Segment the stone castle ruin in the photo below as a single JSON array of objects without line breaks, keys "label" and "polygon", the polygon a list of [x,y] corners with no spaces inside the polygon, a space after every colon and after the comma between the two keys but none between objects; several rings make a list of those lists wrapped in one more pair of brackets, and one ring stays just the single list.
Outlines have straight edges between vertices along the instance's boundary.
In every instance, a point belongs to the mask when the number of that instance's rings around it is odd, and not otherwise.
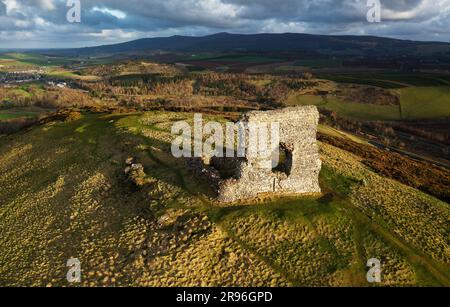
[{"label": "stone castle ruin", "polygon": [[272,165],[272,154],[254,156],[247,155],[242,158],[221,158],[215,157],[206,159],[191,159],[189,163],[196,173],[207,179],[217,192],[218,200],[222,202],[232,202],[255,198],[262,194],[305,194],[321,192],[318,180],[321,164],[316,137],[319,118],[319,112],[315,106],[303,106],[270,111],[255,111],[244,114],[240,121],[245,125],[252,123],[260,123],[279,122],[279,141],[280,159],[276,167],[260,167],[260,165]]}]

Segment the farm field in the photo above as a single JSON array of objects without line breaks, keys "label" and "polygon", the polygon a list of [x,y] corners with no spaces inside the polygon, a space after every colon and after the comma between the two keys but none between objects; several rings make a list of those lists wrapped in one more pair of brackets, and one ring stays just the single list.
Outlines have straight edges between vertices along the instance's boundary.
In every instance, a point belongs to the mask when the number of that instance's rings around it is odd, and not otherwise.
[{"label": "farm field", "polygon": [[0,110],[0,120],[11,119],[25,117],[33,117],[37,115],[38,113],[31,112],[27,112],[14,110],[10,110],[6,111]]},{"label": "farm field", "polygon": [[450,84],[450,80],[447,75],[418,73],[398,73],[380,72],[378,73],[352,73],[330,74],[318,74],[319,78],[327,79],[332,81],[344,83],[351,83],[376,86],[384,88],[391,89],[415,86],[446,86]]},{"label": "farm field", "polygon": [[191,65],[187,67],[193,71],[204,69],[211,69],[224,72],[228,71],[241,72],[245,71],[251,67],[256,67],[262,65],[266,65],[270,64],[277,65],[285,61],[281,58],[272,57],[249,54],[226,54],[224,55],[195,55],[188,57],[180,62]]},{"label": "farm field", "polygon": [[334,97],[326,97],[310,95],[300,95],[296,94],[292,95],[285,101],[286,105],[292,106],[299,105],[315,105],[328,110],[337,112],[343,116],[363,120],[399,120],[432,119],[444,118],[450,116],[450,87],[410,87],[393,90],[399,97],[400,106],[386,106],[366,104],[356,102],[349,102],[340,100]]},{"label": "farm field", "polygon": [[450,86],[446,87],[420,87],[404,88],[399,90],[402,112],[402,118],[407,119],[429,118],[450,117]]},{"label": "farm field", "polygon": [[50,77],[65,79],[73,80],[92,81],[98,80],[99,78],[98,76],[88,75],[83,75],[76,71],[59,68],[53,68],[51,69],[50,69],[45,72],[45,76]]},{"label": "farm field", "polygon": [[337,138],[343,138],[359,144],[369,145],[369,142],[359,137],[349,133],[341,131],[329,126],[321,124],[319,124],[318,128],[318,132],[327,135]]},{"label": "farm field", "polygon": [[[44,93],[41,82],[29,83],[31,84],[22,85],[10,88],[0,88],[0,109],[6,107],[11,107],[16,105],[20,101],[27,101],[35,97]],[[27,105],[27,103],[23,103],[21,106]]]},{"label": "farm field", "polygon": [[30,117],[32,118],[37,117],[44,114],[53,111],[50,109],[46,109],[38,107],[2,107],[4,108],[0,108],[0,121],[3,120],[13,119],[26,117]]},{"label": "farm field", "polygon": [[0,56],[0,60],[9,60],[14,61],[15,65],[18,65],[15,63],[20,63],[21,65],[42,66],[58,66],[62,65],[67,64],[73,61],[72,59],[63,57],[51,57],[38,54],[24,53],[7,53]]},{"label": "farm field", "polygon": [[20,88],[9,89],[5,91],[6,93],[5,98],[8,99],[13,99],[18,97],[23,98],[27,98],[31,97],[32,94],[24,87],[18,87]]},{"label": "farm field", "polygon": [[299,66],[306,67],[313,69],[322,68],[334,68],[342,66],[342,60],[334,59],[318,59],[316,60],[299,60],[295,61],[293,65],[295,66]]},{"label": "farm field", "polygon": [[293,95],[286,100],[285,104],[289,106],[304,105],[315,105],[320,108],[324,108],[328,110],[336,112],[343,116],[363,120],[397,120],[401,119],[400,110],[398,106],[384,106],[365,104],[354,102],[350,102],[342,101],[332,97],[324,98],[320,96],[304,95]]},{"label": "farm field", "polygon": [[[0,138],[0,244],[0,285],[67,285],[65,261],[74,255],[81,259],[86,274],[81,285],[102,286],[316,286],[368,285],[365,278],[367,258],[376,257],[382,260],[384,286],[423,286],[450,285],[449,256],[445,251],[450,213],[448,205],[419,191],[378,175],[363,165],[359,158],[343,150],[321,143],[321,155],[324,165],[320,178],[323,195],[318,197],[266,198],[256,207],[253,202],[241,202],[231,205],[219,204],[211,198],[211,191],[207,184],[194,178],[183,162],[170,156],[171,124],[179,120],[193,120],[191,113],[149,112],[137,114],[83,114],[79,119],[63,122],[49,122],[26,132]],[[123,173],[125,159],[131,156],[144,165],[145,185],[136,189]],[[204,120],[224,120],[219,115]],[[333,129],[322,127],[326,132],[335,133]]]},{"label": "farm field", "polygon": [[3,71],[16,70],[20,70],[31,69],[35,67],[34,65],[8,58],[6,58],[2,56],[0,56],[0,70]]},{"label": "farm field", "polygon": [[[79,58],[59,56],[50,56],[34,53],[0,53],[0,71],[5,70],[18,70],[37,69],[39,68],[47,70],[51,74],[57,72],[71,72],[61,68],[61,66],[68,65],[75,63],[83,63],[83,65],[79,64],[81,66],[102,65],[106,65],[114,62],[116,60],[111,57],[105,57]],[[77,75],[69,75],[73,77]]]},{"label": "farm field", "polygon": [[215,55],[209,56],[192,56],[186,59],[188,61],[200,61],[223,62],[228,62],[249,63],[254,63],[258,64],[259,63],[276,62],[281,61],[281,59],[261,56],[255,55],[242,55],[236,54],[238,55],[225,55],[213,56]]}]

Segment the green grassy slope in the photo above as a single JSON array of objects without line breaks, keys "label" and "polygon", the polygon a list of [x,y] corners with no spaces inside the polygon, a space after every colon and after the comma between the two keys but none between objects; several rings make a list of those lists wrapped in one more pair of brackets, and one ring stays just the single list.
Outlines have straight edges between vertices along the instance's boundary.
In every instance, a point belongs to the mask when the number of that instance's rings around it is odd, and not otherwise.
[{"label": "green grassy slope", "polygon": [[304,105],[315,105],[321,108],[336,112],[342,116],[363,120],[396,120],[400,119],[400,110],[398,106],[384,106],[343,101],[333,97],[325,98],[319,96],[303,95],[291,95],[284,103],[289,106]]},{"label": "green grassy slope", "polygon": [[26,117],[32,117],[36,115],[36,113],[24,112],[4,112],[0,111],[0,120],[4,120],[17,118]]},{"label": "green grassy slope", "polygon": [[398,120],[405,119],[409,120],[418,119],[443,118],[450,116],[450,87],[443,86],[439,87],[411,87],[394,90],[399,95],[401,107],[392,105],[386,106],[367,104],[340,100],[333,97],[324,98],[320,96],[304,95],[291,95],[284,103],[289,106],[302,105],[315,105],[322,108],[336,112],[343,116],[363,120]]},{"label": "green grassy slope", "polygon": [[450,87],[416,87],[412,88],[406,88],[399,90],[402,109],[402,118],[407,119],[414,119],[447,117],[450,116]]},{"label": "green grassy slope", "polygon": [[449,82],[448,75],[424,73],[410,73],[388,72],[374,72],[372,73],[351,73],[329,74],[319,74],[318,77],[324,79],[342,83],[349,83],[376,86],[389,89],[409,87],[420,86],[424,87],[429,86],[445,86],[450,84]]},{"label": "green grassy slope", "polygon": [[214,55],[210,56],[191,56],[184,61],[202,61],[219,62],[242,63],[265,63],[282,61],[282,59],[276,58],[267,57],[255,55],[243,55],[238,54],[234,55],[226,55],[218,56]]},{"label": "green grassy slope", "polygon": [[72,59],[64,57],[50,57],[39,54],[29,53],[8,53],[1,56],[0,58],[14,60],[21,63],[38,66],[55,66],[62,65],[70,63]]},{"label": "green grassy slope", "polygon": [[[80,120],[64,123],[51,123],[19,134],[0,138],[0,285],[66,285],[66,261],[72,257],[80,258],[82,268],[82,285],[199,286],[249,286],[326,285],[339,286],[366,285],[366,260],[375,257],[382,260],[383,285],[450,285],[448,227],[450,212],[448,205],[415,190],[376,175],[366,168],[352,155],[327,145],[320,144],[324,167],[321,174],[322,197],[276,198],[230,205],[217,204],[210,196],[211,192],[206,184],[193,178],[183,162],[170,156],[170,124],[181,119],[192,120],[192,114],[153,112],[144,114],[98,115],[85,115]],[[144,166],[149,184],[142,189],[137,189],[125,179],[123,161],[130,155],[136,157]]]},{"label": "green grassy slope", "polygon": [[306,60],[302,59],[304,60],[299,60],[295,61],[293,65],[298,66],[306,67],[315,69],[316,68],[330,68],[341,67],[342,65],[342,60],[336,59],[328,59]]},{"label": "green grassy slope", "polygon": [[15,119],[15,118],[28,117],[37,117],[51,111],[52,110],[36,107],[14,107],[10,108],[0,108],[0,120]]}]

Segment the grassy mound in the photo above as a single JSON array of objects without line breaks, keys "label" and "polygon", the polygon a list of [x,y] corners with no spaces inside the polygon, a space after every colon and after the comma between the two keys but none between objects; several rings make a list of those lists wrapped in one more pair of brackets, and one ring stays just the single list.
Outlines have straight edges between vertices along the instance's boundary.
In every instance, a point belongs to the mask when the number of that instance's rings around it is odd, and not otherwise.
[{"label": "grassy mound", "polygon": [[[183,119],[192,121],[192,114],[183,113],[151,112],[143,114],[98,115],[84,114],[82,118],[68,122],[51,122],[28,131],[0,138],[0,285],[66,285],[67,259],[74,257],[81,261],[82,285],[181,286],[276,286],[308,285],[317,286],[345,286],[366,285],[366,260],[376,257],[382,261],[383,285],[450,285],[448,227],[450,212],[448,205],[421,192],[375,174],[361,163],[358,157],[326,144],[320,144],[324,167],[321,174],[322,197],[275,198],[224,206],[215,201],[206,183],[196,180],[186,168],[184,162],[173,158],[170,152],[170,128],[173,122]],[[132,155],[144,168],[146,183],[139,187],[131,183],[124,172],[126,159]]]}]

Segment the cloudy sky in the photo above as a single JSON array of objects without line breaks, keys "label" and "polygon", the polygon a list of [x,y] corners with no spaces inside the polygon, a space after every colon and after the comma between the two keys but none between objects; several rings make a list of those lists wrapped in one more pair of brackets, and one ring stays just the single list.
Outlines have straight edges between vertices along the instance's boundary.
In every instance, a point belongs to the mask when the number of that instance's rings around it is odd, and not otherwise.
[{"label": "cloudy sky", "polygon": [[219,32],[242,33],[260,33],[264,32],[277,33],[290,32],[322,34],[344,34],[363,35],[367,34],[417,40],[450,41],[450,0],[381,0],[382,10],[380,23],[367,23],[367,0],[81,0],[81,23],[69,23],[66,17],[68,9],[67,0],[0,0],[0,48],[50,48],[91,46],[121,42],[146,37],[181,35],[205,35]]}]

